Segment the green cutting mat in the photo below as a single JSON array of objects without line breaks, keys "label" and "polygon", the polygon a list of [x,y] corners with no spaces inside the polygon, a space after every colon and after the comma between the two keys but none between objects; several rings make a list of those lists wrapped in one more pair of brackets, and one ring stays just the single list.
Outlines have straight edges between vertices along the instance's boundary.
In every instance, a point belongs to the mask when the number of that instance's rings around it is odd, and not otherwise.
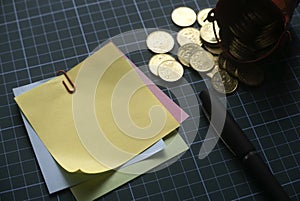
[{"label": "green cutting mat", "polygon": [[[137,29],[145,30],[151,28],[168,29],[176,32],[180,29],[171,22],[170,14],[174,8],[185,5],[193,8],[196,12],[203,8],[215,6],[216,1],[212,0],[161,1],[155,0],[140,1],[134,0],[73,1],[69,0],[60,1],[54,0],[14,0],[10,1],[0,0],[0,60],[0,143],[0,200],[6,201],[33,200],[75,200],[70,191],[66,190],[55,194],[49,195],[25,129],[17,106],[13,99],[12,87],[13,88],[54,76],[57,70],[62,69],[68,70],[88,56],[98,45],[114,36]],[[228,97],[229,109],[269,166],[276,177],[293,200],[300,199],[300,79],[300,7],[295,10],[292,25],[292,32],[294,36],[294,42],[272,63],[272,71],[264,85],[257,88],[251,88],[241,85],[236,93]],[[144,175],[104,196],[99,200],[212,200],[265,200],[264,194],[256,186],[253,179],[244,172],[241,166],[226,149],[222,143],[218,143],[210,155],[204,159],[198,160],[198,154],[209,126],[201,113],[198,133],[189,150],[175,163],[161,170]],[[205,87],[204,79],[190,70],[186,70],[184,76],[197,95]],[[148,50],[141,50],[128,53],[129,58],[138,66],[145,66],[152,55]],[[186,105],[182,107],[190,114],[197,105]],[[145,38],[134,38],[132,44],[144,42]],[[183,130],[187,135],[194,130]],[[189,97],[176,97],[176,99],[184,99]],[[123,48],[129,48],[129,43]]]}]

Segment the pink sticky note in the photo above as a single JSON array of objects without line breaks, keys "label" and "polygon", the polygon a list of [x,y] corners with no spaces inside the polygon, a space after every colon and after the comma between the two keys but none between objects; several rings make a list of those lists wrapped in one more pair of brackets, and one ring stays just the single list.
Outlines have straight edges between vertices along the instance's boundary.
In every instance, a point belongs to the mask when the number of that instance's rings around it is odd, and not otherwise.
[{"label": "pink sticky note", "polygon": [[144,82],[152,92],[160,101],[173,116],[179,123],[181,123],[190,116],[183,110],[173,101],[160,89],[138,68],[133,64],[133,67],[134,65],[136,71]]}]

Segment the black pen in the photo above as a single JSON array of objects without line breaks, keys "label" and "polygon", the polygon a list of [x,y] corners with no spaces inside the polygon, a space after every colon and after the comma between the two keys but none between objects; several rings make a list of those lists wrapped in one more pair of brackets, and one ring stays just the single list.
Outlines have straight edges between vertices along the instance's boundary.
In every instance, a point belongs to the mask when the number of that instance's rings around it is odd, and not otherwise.
[{"label": "black pen", "polygon": [[[282,187],[258,153],[256,152],[255,148],[232,117],[227,111],[223,129],[220,135],[221,139],[235,156],[242,162],[245,167],[254,178],[255,180],[272,200],[285,201],[290,200],[287,194]],[[222,104],[216,97],[211,99],[208,90],[203,90],[200,94],[200,98],[202,102],[202,109],[206,117],[210,120],[211,114],[211,106],[212,104],[216,112],[223,110],[225,108]]]}]

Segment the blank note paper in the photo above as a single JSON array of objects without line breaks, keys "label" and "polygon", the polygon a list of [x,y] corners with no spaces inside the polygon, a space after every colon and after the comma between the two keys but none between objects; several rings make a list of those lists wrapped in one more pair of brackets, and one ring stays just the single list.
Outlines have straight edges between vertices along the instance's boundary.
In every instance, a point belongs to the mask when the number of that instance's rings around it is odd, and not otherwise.
[{"label": "blank note paper", "polygon": [[180,125],[177,121],[153,94],[140,78],[130,63],[112,43],[109,43],[68,72],[69,77],[76,83],[76,90],[75,94],[69,94],[61,81],[66,81],[64,76],[59,76],[15,98],[16,102],[31,125],[55,160],[68,172],[100,173],[120,166],[168,134]]}]

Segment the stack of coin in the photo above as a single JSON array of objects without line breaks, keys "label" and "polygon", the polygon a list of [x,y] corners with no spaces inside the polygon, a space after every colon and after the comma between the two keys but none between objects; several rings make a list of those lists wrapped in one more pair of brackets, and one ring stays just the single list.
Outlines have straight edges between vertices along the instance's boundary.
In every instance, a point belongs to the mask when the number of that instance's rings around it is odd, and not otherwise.
[{"label": "stack of coin", "polygon": [[237,79],[242,83],[249,86],[259,86],[264,81],[265,73],[261,66],[262,60],[272,52],[273,52],[282,36],[285,28],[285,20],[279,9],[270,1],[253,0],[251,1],[236,1],[236,4],[232,6],[226,6],[224,1],[219,1],[214,13],[214,16],[220,28],[219,34],[221,41],[222,49],[226,50],[224,54],[220,54],[218,64],[220,68],[227,71],[229,75]]},{"label": "stack of coin", "polygon": [[249,86],[259,86],[264,80],[264,74],[265,74],[262,67],[257,63],[253,64],[254,63],[246,64],[241,64],[229,58],[228,58],[222,53],[221,55],[220,53],[218,60],[218,64],[221,69],[225,70],[232,76],[238,79],[240,82]]},{"label": "stack of coin", "polygon": [[[228,11],[223,7],[218,10],[219,14],[217,14],[217,20],[221,30],[220,35],[224,49],[228,50],[229,54],[238,61],[242,62],[247,61],[253,61],[262,58],[270,52],[276,45],[284,30],[284,19],[276,6],[270,1],[253,0],[251,1],[245,1],[235,6],[235,10],[231,8],[233,13],[239,6],[241,11],[236,14],[227,15]],[[226,19],[223,19],[223,15],[226,15]],[[224,11],[221,9],[224,8]]]}]

